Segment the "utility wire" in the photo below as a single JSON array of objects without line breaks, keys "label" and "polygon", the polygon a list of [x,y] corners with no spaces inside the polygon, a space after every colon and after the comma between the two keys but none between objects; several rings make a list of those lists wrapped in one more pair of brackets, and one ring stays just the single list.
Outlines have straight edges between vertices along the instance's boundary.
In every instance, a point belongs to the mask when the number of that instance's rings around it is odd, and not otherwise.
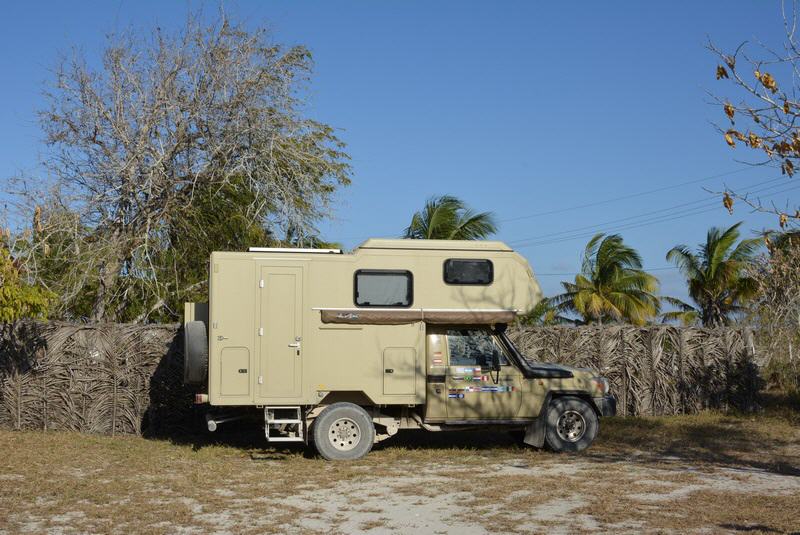
[{"label": "utility wire", "polygon": [[[705,177],[670,185],[617,197],[607,199],[600,201],[572,206],[553,210],[508,218],[497,220],[502,223],[528,219],[568,212],[574,210],[586,208],[612,203],[618,201],[635,198],[685,186],[704,182],[718,178],[737,174],[752,169],[749,167],[744,167],[739,169],[725,172]],[[340,240],[353,239],[351,240],[361,241],[374,236],[374,234],[363,236],[353,236],[339,237]]]},{"label": "utility wire", "polygon": [[[720,206],[716,206],[706,209],[693,211],[691,210],[657,218],[651,220],[646,222],[629,224],[605,229],[606,232],[634,229],[684,218],[719,210]],[[518,249],[521,248],[558,243],[580,239],[593,236],[597,232],[589,232],[565,237],[561,238],[541,240],[514,246]],[[800,185],[794,187],[772,193],[772,195],[776,195],[800,189]]]},{"label": "utility wire", "polygon": [[499,220],[499,222],[508,222],[534,218],[562,213],[574,210],[592,207],[619,201],[635,198],[684,186],[703,182],[743,172],[750,169],[748,166],[740,169],[726,172],[706,177],[683,182],[662,187],[598,201],[564,208]]},{"label": "utility wire", "polygon": [[[531,237],[512,240],[508,242],[511,245],[533,241],[541,239],[547,239],[562,235],[574,233],[580,231],[592,229],[598,229],[611,224],[643,218],[649,218],[656,214],[667,212],[678,209],[686,209],[687,207],[697,205],[709,207],[717,204],[719,200],[706,198],[676,205],[648,212],[595,224],[558,232],[545,234]],[[760,193],[786,184],[774,184],[776,182],[789,182],[788,178],[784,176],[780,176],[773,179],[752,184],[741,188],[748,195]],[[751,191],[747,191],[758,186],[765,186]],[[773,184],[772,186],[766,186],[767,184]]]},{"label": "utility wire", "polygon": [[[556,273],[557,272],[544,273],[534,272],[535,277],[550,276],[574,276],[579,274],[582,272],[566,272]],[[678,270],[678,267],[670,266],[666,266],[664,267],[660,267],[648,269],[644,269],[643,271],[647,272],[673,270]]]}]

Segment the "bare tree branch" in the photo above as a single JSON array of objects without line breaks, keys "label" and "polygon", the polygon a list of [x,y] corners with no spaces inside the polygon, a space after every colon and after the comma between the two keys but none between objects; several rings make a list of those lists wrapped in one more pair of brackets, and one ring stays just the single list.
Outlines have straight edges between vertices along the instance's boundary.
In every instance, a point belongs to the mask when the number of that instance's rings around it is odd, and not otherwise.
[{"label": "bare tree branch", "polygon": [[[173,35],[157,29],[148,35],[132,32],[110,36],[99,69],[93,69],[78,52],[59,63],[45,96],[49,105],[39,114],[48,149],[44,163],[50,175],[43,183],[46,189],[26,187],[15,190],[25,210],[40,209],[40,225],[22,241],[28,245],[16,252],[36,278],[62,295],[64,311],[91,293],[91,318],[97,320],[114,320],[128,307],[136,295],[149,310],[177,290],[166,257],[178,237],[174,231],[183,215],[195,204],[199,191],[207,198],[236,195],[248,203],[240,209],[254,223],[273,234],[290,229],[300,235],[314,234],[314,223],[328,213],[331,196],[337,187],[349,183],[348,157],[331,127],[304,117],[302,95],[312,67],[311,52],[300,46],[286,48],[270,43],[264,29],[251,32],[223,17],[206,26],[194,15],[181,32]],[[192,229],[198,240],[202,240],[202,229]]]}]

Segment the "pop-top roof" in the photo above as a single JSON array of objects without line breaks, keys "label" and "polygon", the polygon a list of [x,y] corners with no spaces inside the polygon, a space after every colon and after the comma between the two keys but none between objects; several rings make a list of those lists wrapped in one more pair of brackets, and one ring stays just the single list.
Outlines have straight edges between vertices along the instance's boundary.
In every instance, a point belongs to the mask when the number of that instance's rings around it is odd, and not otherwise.
[{"label": "pop-top roof", "polygon": [[423,250],[480,251],[504,251],[508,252],[513,251],[509,246],[500,241],[442,240],[398,239],[368,239],[356,248],[357,249]]}]

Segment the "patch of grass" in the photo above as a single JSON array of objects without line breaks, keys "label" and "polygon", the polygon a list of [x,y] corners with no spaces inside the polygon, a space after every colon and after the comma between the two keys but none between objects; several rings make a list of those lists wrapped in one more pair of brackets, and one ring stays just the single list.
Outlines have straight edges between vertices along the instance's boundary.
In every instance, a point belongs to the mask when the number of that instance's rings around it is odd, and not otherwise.
[{"label": "patch of grass", "polygon": [[653,530],[704,530],[717,532],[787,533],[797,529],[797,519],[787,511],[796,511],[798,506],[798,496],[772,495],[710,491],[692,493],[681,499],[648,503],[627,499],[597,500],[576,512],[590,515],[599,521],[608,525],[624,522],[642,524]]},{"label": "patch of grass", "polygon": [[796,447],[799,434],[792,410],[781,413],[772,413],[734,416],[711,412],[692,415],[628,418],[608,418],[601,423],[601,433],[595,445],[587,451],[586,455],[601,461],[623,458],[630,460],[630,453],[637,454],[651,462],[654,455],[669,463],[676,461],[701,465],[730,466],[765,470],[788,475],[800,475],[800,456]]},{"label": "patch of grass", "polygon": [[365,521],[360,524],[359,528],[364,531],[368,531],[374,529],[381,528],[385,527],[387,523],[387,519],[383,518],[379,518],[381,519],[377,519]]}]

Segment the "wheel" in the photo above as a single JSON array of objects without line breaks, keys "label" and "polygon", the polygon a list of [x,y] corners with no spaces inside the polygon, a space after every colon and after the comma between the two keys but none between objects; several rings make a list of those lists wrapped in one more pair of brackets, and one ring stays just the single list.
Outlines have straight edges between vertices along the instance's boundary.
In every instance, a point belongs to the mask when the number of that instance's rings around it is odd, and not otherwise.
[{"label": "wheel", "polygon": [[184,330],[184,383],[189,384],[202,384],[207,380],[208,370],[208,338],[205,323],[201,321],[193,321],[186,323]]},{"label": "wheel", "polygon": [[327,460],[355,460],[364,457],[372,448],[375,437],[375,429],[371,418],[364,409],[352,403],[341,402],[330,405],[315,419],[312,425],[312,433],[315,446],[320,455]]},{"label": "wheel", "polygon": [[576,452],[584,450],[594,441],[599,429],[599,420],[593,408],[584,400],[574,397],[561,397],[552,401],[547,409],[545,441],[550,449],[557,452]]}]

